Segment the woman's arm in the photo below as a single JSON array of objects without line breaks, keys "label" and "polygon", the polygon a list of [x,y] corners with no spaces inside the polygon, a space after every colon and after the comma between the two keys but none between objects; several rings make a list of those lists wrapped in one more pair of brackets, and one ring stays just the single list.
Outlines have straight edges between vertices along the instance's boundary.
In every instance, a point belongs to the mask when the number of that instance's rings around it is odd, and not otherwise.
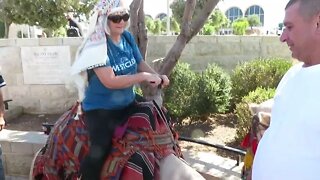
[{"label": "woman's arm", "polygon": [[138,66],[138,71],[141,72],[148,72],[153,74],[157,74],[157,72],[152,68],[143,60],[141,60]]},{"label": "woman's arm", "polygon": [[151,73],[147,72],[140,72],[136,74],[132,75],[124,75],[116,76],[113,71],[114,70],[110,67],[98,67],[100,68],[95,68],[94,71],[99,79],[105,87],[112,89],[120,89],[129,87],[134,85],[135,84],[140,83],[144,81],[150,82],[152,86],[158,86],[161,82],[161,78],[156,74]]},{"label": "woman's arm", "polygon": [[143,60],[141,60],[140,64],[139,62],[138,71],[141,72],[147,72],[157,75],[162,79],[163,83],[162,82],[163,87],[164,87],[168,86],[170,82],[167,76],[165,75],[160,75],[156,72],[155,72],[153,68],[152,68]]}]

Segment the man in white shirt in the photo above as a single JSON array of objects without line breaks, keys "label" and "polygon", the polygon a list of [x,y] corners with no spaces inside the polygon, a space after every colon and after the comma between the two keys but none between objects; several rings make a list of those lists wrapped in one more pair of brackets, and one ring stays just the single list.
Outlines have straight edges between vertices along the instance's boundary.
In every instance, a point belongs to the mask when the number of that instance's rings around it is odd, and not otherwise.
[{"label": "man in white shirt", "polygon": [[286,12],[284,20],[285,29],[280,38],[281,42],[286,42],[292,52],[292,56],[302,62],[293,66],[285,75],[279,84],[274,99],[274,104],[272,109],[271,122],[269,129],[267,130],[259,143],[257,151],[254,159],[252,176],[253,180],[320,180],[320,96],[320,0],[290,0],[285,9]]}]

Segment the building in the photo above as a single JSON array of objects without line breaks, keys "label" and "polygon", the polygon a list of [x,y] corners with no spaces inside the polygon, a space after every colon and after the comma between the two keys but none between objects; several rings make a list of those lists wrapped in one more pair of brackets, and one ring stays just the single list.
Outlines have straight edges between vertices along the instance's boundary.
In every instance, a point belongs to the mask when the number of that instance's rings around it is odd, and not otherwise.
[{"label": "building", "polygon": [[260,29],[266,34],[270,33],[276,33],[279,23],[283,22],[284,14],[284,10],[286,3],[287,5],[288,0],[233,0],[223,0],[218,3],[217,7],[225,14],[228,19],[232,22],[237,19],[242,17],[246,17],[252,15],[258,15],[260,19],[261,25]]}]

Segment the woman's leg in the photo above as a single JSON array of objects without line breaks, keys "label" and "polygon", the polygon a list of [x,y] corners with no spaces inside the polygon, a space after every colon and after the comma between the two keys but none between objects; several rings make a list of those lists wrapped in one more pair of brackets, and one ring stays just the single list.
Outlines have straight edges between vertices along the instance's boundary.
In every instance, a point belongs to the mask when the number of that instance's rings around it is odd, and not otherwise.
[{"label": "woman's leg", "polygon": [[99,110],[94,110],[85,112],[85,120],[87,129],[89,133],[90,143],[89,153],[88,154],[81,163],[80,172],[83,180],[99,180],[102,167],[111,149],[112,145],[112,137],[115,127],[115,121],[112,117],[110,111],[101,109]]}]

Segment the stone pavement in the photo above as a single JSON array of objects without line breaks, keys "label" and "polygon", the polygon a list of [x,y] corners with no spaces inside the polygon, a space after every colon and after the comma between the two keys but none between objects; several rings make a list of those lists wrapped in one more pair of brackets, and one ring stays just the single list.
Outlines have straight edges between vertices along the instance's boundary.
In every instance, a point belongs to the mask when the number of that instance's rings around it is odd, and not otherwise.
[{"label": "stone pavement", "polygon": [[189,164],[191,166],[199,171],[199,172],[210,175],[210,176],[217,177],[221,179],[232,180],[240,180],[241,174],[241,168],[243,164],[244,163],[240,163],[240,167],[236,165],[236,160],[225,158],[209,152],[200,152],[184,151],[183,154],[185,159]]}]

